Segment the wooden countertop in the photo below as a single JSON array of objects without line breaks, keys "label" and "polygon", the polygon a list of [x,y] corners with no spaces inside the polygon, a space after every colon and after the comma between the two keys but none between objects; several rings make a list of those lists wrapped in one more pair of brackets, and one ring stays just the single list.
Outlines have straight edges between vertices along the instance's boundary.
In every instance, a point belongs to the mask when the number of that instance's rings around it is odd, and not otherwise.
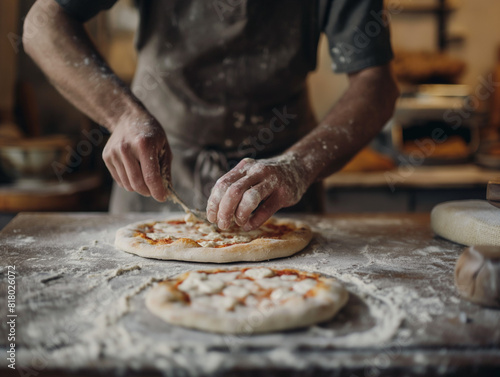
[{"label": "wooden countertop", "polygon": [[[99,214],[47,214],[25,213],[17,216],[0,234],[3,262],[1,290],[5,295],[7,265],[16,266],[16,313],[18,317],[16,347],[16,364],[46,375],[134,375],[149,376],[172,375],[288,375],[388,376],[435,375],[492,376],[500,370],[500,311],[478,306],[459,299],[453,284],[454,265],[463,247],[434,236],[430,228],[428,215],[373,215],[299,216],[312,225],[316,237],[306,249],[292,257],[257,263],[237,263],[230,266],[257,265],[298,268],[322,273],[339,279],[351,293],[345,308],[331,321],[303,329],[261,335],[225,336],[190,330],[166,324],[148,312],[144,305],[145,294],[155,281],[192,269],[214,268],[220,265],[144,259],[115,249],[113,243],[115,231],[128,223],[149,218],[165,218],[160,214],[133,214],[118,216]],[[4,360],[0,374],[7,371]]]},{"label": "wooden countertop", "polygon": [[374,187],[385,187],[389,189],[392,187],[401,188],[443,188],[486,187],[489,180],[496,178],[500,176],[500,171],[483,168],[473,164],[467,164],[465,165],[435,166],[402,166],[393,170],[388,171],[366,172],[340,172],[328,177],[325,181],[325,188]]}]

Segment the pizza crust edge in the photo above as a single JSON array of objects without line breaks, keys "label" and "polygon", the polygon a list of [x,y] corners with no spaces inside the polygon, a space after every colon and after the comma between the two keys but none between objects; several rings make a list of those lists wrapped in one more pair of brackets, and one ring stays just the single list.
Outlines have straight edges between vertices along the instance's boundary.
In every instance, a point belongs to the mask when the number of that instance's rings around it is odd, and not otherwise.
[{"label": "pizza crust edge", "polygon": [[243,261],[260,261],[290,256],[304,249],[312,239],[312,232],[309,226],[300,221],[283,218],[272,218],[269,220],[278,225],[283,224],[292,225],[295,229],[279,239],[260,238],[250,242],[218,248],[199,246],[192,241],[184,239],[177,240],[170,244],[152,245],[142,238],[134,236],[138,226],[154,222],[159,220],[147,220],[127,225],[117,231],[115,239],[115,248],[143,257],[165,260],[173,260],[212,263],[223,263]]}]

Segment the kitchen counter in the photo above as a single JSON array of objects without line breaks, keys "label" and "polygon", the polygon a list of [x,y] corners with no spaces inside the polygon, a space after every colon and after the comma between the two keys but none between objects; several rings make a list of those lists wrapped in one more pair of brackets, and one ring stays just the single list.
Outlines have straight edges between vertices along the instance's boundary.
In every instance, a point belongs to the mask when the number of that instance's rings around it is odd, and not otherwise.
[{"label": "kitchen counter", "polygon": [[478,167],[472,164],[464,165],[434,166],[404,166],[388,171],[364,172],[340,172],[329,177],[324,181],[324,185],[327,190],[327,211],[333,213],[354,212],[358,213],[375,212],[430,212],[434,206],[442,202],[456,200],[485,199],[488,181],[500,177],[500,171]]},{"label": "kitchen counter", "polygon": [[480,187],[486,187],[488,181],[500,176],[500,171],[492,169],[483,168],[473,164],[467,164],[463,165],[429,166],[401,166],[389,171],[361,172],[340,172],[332,175],[325,180],[325,188],[366,187],[370,188],[377,187],[386,188],[393,191],[400,188],[423,188],[427,189],[436,188],[453,188]]},{"label": "kitchen counter", "polygon": [[[348,303],[334,319],[319,325],[297,330],[259,335],[237,336],[210,334],[169,325],[149,313],[144,305],[145,294],[156,281],[192,269],[214,268],[220,265],[144,259],[115,249],[113,245],[115,230],[131,222],[151,218],[163,218],[158,214],[133,214],[117,216],[98,214],[24,214],[18,216],[0,232],[2,263],[0,291],[5,296],[8,264],[16,268],[16,315],[16,366],[30,369],[42,375],[90,375],[94,374],[155,376],[236,375],[315,375],[357,376],[464,375],[498,376],[500,368],[500,310],[483,308],[459,299],[453,284],[454,265],[463,247],[433,236],[427,214],[299,216],[312,225],[316,237],[306,249],[292,257],[257,263],[234,263],[230,266],[264,265],[295,268],[322,273],[339,279],[351,293]],[[1,317],[6,318],[6,296],[0,299]],[[1,320],[2,334],[7,330],[6,320]],[[7,371],[3,357],[0,374]],[[5,347],[6,340],[3,335],[0,343]]]}]

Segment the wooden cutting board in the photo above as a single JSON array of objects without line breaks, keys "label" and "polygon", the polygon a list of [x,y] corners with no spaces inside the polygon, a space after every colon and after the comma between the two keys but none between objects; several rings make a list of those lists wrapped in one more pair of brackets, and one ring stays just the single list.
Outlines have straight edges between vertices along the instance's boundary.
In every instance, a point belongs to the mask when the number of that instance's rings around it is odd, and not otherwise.
[{"label": "wooden cutting board", "polygon": [[431,225],[434,232],[438,235],[451,241],[467,246],[478,245],[500,246],[500,209],[491,204],[487,201],[481,200],[469,200],[465,201],[455,201],[442,203],[433,208],[431,215]]}]

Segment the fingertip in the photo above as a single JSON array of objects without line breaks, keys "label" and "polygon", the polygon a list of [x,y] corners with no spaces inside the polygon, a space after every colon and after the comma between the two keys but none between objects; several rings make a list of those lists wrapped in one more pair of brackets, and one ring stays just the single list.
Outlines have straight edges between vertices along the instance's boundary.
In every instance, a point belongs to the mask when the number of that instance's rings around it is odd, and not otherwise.
[{"label": "fingertip", "polygon": [[226,230],[230,227],[230,223],[227,220],[223,219],[219,219],[217,223],[217,225],[220,229],[225,230]]},{"label": "fingertip", "polygon": [[209,210],[207,207],[207,217],[208,221],[214,224],[217,220],[216,212],[213,210]]},{"label": "fingertip", "polygon": [[237,225],[241,227],[246,223],[246,219],[241,218],[236,215],[234,220]]},{"label": "fingertip", "polygon": [[252,215],[247,223],[251,228],[251,230],[256,229],[263,225],[276,211],[273,211],[268,208],[266,208],[267,206],[266,204],[259,209]]},{"label": "fingertip", "polygon": [[218,202],[215,195],[214,194],[214,190],[212,190],[212,193],[209,198],[207,204],[206,211],[207,215],[207,219],[212,223],[216,224],[218,217]]},{"label": "fingertip", "polygon": [[168,196],[167,197],[166,193],[160,194],[162,193],[155,193],[157,194],[152,194],[152,196],[156,201],[161,202],[165,202],[167,200]]},{"label": "fingertip", "polygon": [[148,187],[149,190],[152,196],[156,201],[161,202],[165,202],[168,198],[169,195],[167,190],[162,180],[160,179],[150,183]]},{"label": "fingertip", "polygon": [[252,224],[251,224],[249,220],[247,223],[245,223],[242,227],[243,231],[247,232],[253,230],[254,228]]},{"label": "fingertip", "polygon": [[146,197],[150,197],[151,195],[151,194],[148,188],[147,187],[146,185],[145,187],[144,187],[139,190],[136,189],[135,191],[141,195],[141,196]]},{"label": "fingertip", "polygon": [[159,196],[159,197],[158,201],[162,202],[166,202],[168,198],[168,194],[165,192],[163,195]]}]

